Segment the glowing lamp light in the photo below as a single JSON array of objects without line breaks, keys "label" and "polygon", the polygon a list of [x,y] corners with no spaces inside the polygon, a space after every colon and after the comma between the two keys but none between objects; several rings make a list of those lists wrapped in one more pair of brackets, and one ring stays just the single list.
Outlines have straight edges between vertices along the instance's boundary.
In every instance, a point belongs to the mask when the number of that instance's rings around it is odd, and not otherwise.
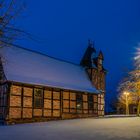
[{"label": "glowing lamp light", "polygon": [[124,95],[129,95],[129,92],[124,92]]},{"label": "glowing lamp light", "polygon": [[129,92],[124,92],[124,94],[126,97],[126,115],[129,115],[129,107],[128,98]]}]

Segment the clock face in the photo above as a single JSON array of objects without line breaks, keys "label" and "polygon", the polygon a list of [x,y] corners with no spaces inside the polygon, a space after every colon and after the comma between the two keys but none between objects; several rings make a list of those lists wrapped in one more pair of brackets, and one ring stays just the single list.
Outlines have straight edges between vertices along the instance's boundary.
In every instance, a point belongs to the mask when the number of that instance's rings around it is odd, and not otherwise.
[{"label": "clock face", "polygon": [[101,59],[99,59],[99,64],[103,65],[101,64],[103,63]]}]

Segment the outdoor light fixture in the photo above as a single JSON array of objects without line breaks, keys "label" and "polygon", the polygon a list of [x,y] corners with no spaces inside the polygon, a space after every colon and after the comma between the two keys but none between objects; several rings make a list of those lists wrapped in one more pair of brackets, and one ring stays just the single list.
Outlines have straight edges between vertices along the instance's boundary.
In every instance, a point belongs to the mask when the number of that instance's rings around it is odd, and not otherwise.
[{"label": "outdoor light fixture", "polygon": [[124,95],[128,96],[129,94],[129,92],[124,92]]}]

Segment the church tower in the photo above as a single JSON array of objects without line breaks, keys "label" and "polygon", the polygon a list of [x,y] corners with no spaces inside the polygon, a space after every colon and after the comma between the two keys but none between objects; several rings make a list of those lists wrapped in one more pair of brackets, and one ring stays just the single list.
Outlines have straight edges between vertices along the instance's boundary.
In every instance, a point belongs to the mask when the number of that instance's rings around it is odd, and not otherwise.
[{"label": "church tower", "polygon": [[100,91],[100,94],[98,96],[98,114],[100,115],[104,115],[104,106],[105,102],[104,104],[105,90],[105,82],[106,70],[105,70],[103,65],[104,59],[104,57],[102,51],[101,51],[97,54],[96,55],[96,51],[94,47],[93,42],[92,44],[90,40],[88,46],[88,47],[85,53],[83,58],[82,59],[81,64],[85,69],[86,70],[89,77],[92,83],[96,88],[96,89]]}]

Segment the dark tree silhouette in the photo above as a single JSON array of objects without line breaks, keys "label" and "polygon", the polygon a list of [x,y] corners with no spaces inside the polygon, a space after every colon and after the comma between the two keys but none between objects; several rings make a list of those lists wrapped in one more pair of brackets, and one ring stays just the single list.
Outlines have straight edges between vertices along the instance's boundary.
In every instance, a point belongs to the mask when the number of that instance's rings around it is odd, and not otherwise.
[{"label": "dark tree silhouette", "polygon": [[8,46],[13,45],[15,45],[14,42],[16,39],[22,35],[26,34],[25,32],[17,28],[16,29],[15,23],[15,19],[20,15],[24,8],[24,1],[20,0],[0,0],[0,47]]}]

